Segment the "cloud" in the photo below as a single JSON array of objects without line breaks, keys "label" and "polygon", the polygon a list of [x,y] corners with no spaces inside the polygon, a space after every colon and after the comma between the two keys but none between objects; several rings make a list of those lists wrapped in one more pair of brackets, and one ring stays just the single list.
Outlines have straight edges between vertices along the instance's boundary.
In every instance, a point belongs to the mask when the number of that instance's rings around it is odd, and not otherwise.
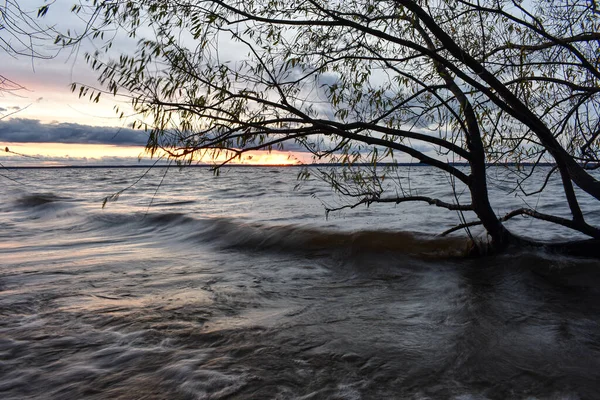
[{"label": "cloud", "polygon": [[[0,142],[27,143],[52,143],[75,144],[97,144],[127,146],[145,146],[148,138],[147,132],[125,128],[92,126],[69,123],[61,123],[57,121],[48,124],[42,123],[38,120],[18,118],[14,118],[6,121],[0,121]],[[290,141],[283,144],[283,151],[307,151],[301,144]]]},{"label": "cloud", "polygon": [[38,120],[28,119],[15,118],[5,121],[0,121],[0,141],[8,142],[31,143],[59,143],[82,144],[101,144],[127,146],[144,146],[147,141],[147,135],[145,132],[131,129],[112,127],[102,127],[83,125],[71,123],[61,123],[43,124]]},{"label": "cloud", "polygon": [[4,113],[5,112],[12,112],[21,110],[21,107],[17,106],[13,106],[1,107],[0,105],[0,112]]},{"label": "cloud", "polygon": [[0,172],[6,168],[21,167],[29,167],[50,166],[54,165],[67,166],[71,165],[78,166],[146,166],[159,165],[157,166],[167,165],[168,161],[158,161],[155,159],[145,158],[141,159],[134,157],[109,156],[96,158],[92,157],[49,156],[41,155],[25,157],[5,156],[0,153]]}]

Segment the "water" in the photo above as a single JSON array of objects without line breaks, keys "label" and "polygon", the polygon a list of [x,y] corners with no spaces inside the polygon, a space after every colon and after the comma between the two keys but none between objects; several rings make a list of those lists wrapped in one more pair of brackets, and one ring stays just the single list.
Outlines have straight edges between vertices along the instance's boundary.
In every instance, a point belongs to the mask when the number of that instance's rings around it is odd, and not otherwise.
[{"label": "water", "polygon": [[[457,214],[422,204],[361,208],[325,216],[322,203],[339,204],[326,185],[313,179],[294,191],[296,168],[230,168],[217,178],[205,169],[155,169],[102,210],[102,199],[136,181],[143,169],[49,169],[8,171],[20,183],[4,180],[0,204],[0,399],[457,399],[596,399],[600,390],[600,262],[528,251],[474,260],[459,258],[466,244],[460,233],[447,239],[432,236],[460,221]],[[422,182],[420,195],[453,196],[444,177],[430,168],[415,168],[411,173],[415,187]],[[563,230],[522,218],[512,227],[546,239],[565,239]],[[549,195],[535,199],[538,207],[563,213],[552,185]],[[518,198],[492,196],[500,213],[520,204]],[[591,200],[582,202],[588,218],[599,218]],[[494,185],[507,184],[499,177]]]}]

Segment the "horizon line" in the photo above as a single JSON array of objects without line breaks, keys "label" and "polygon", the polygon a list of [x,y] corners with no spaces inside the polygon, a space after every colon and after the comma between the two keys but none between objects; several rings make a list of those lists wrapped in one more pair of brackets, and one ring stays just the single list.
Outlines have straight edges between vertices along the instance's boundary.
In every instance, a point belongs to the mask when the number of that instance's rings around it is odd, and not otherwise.
[{"label": "horizon line", "polygon": [[[126,168],[162,168],[166,167],[189,168],[223,168],[227,167],[238,168],[254,168],[252,167],[263,168],[267,167],[274,168],[322,167],[332,167],[355,166],[362,167],[374,165],[371,163],[355,163],[350,165],[341,163],[312,163],[310,164],[226,164],[218,167],[208,164],[169,165],[167,164],[117,164],[95,165],[84,165],[80,164],[68,165],[37,165],[15,166],[5,165],[1,168],[6,170],[13,169],[81,169]],[[510,162],[506,163],[486,163],[486,166],[508,166],[512,167],[519,166],[528,167],[535,166],[552,167],[556,165],[555,163],[543,162],[538,163],[530,162],[519,163],[517,162]],[[405,162],[397,163],[385,162],[383,163],[377,163],[376,166],[389,167],[433,167],[428,163],[415,163]],[[453,162],[447,164],[453,166],[469,166],[469,162]]]}]

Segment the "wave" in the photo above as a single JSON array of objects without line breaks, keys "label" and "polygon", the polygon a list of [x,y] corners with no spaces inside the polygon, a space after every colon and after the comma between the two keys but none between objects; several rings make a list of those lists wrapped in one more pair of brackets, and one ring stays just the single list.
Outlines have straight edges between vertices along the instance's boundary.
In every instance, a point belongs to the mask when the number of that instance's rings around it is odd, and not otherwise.
[{"label": "wave", "polygon": [[[148,235],[157,235],[159,241],[187,246],[205,245],[225,249],[246,252],[258,251],[302,254],[312,256],[339,255],[353,257],[362,254],[384,253],[434,259],[460,257],[465,256],[468,244],[466,239],[459,237],[444,238],[406,231],[372,230],[346,231],[298,224],[286,224],[285,218],[277,223],[247,222],[235,218],[219,217],[198,217],[178,212],[139,213],[98,210],[74,209],[74,199],[50,193],[35,193],[22,196],[15,200],[15,208],[24,209],[32,220],[42,218],[53,224],[47,228],[55,231],[86,232],[109,237],[119,236],[130,240],[143,239]],[[194,202],[161,202],[160,206],[172,206]]]},{"label": "wave", "polygon": [[210,229],[196,236],[201,240],[216,240],[228,248],[238,248],[260,250],[295,252],[315,252],[322,253],[342,251],[351,256],[360,253],[398,253],[407,255],[431,257],[449,257],[463,255],[467,246],[465,240],[460,238],[441,238],[423,235],[411,232],[365,231],[347,232],[319,229],[312,227],[289,225],[270,226],[261,224],[248,224],[226,219],[212,221]]},{"label": "wave", "polygon": [[[347,258],[362,255],[400,255],[433,260],[464,258],[469,252],[472,243],[465,237],[456,236],[444,237],[411,231],[367,230],[346,231],[299,224],[286,224],[285,218],[279,219],[277,223],[247,222],[236,218],[218,217],[194,217],[182,212],[128,213],[81,210],[74,209],[74,199],[52,193],[35,193],[22,196],[14,201],[16,208],[25,209],[32,220],[42,218],[54,222],[53,230],[66,229],[70,231],[104,233],[108,235],[118,234],[132,239],[140,235],[161,235],[159,240],[184,245],[196,245],[203,244],[229,250],[301,253],[309,255],[342,255]],[[158,202],[159,207],[191,204],[195,201]],[[546,250],[526,250],[540,253],[535,256],[545,258]]]},{"label": "wave", "polygon": [[[277,252],[311,255],[340,255],[351,258],[362,255],[395,256],[407,256],[426,260],[467,259],[472,249],[472,242],[467,237],[455,236],[444,237],[412,231],[368,230],[345,231],[299,224],[279,224],[255,222],[246,222],[235,218],[217,217],[194,218],[184,213],[156,213],[140,216],[131,215],[128,219],[118,216],[104,221],[114,223],[127,224],[127,229],[133,227],[142,228],[140,232],[151,231],[166,235],[168,239],[184,245],[204,244],[231,250]],[[545,265],[551,259],[553,264],[571,264],[573,260],[572,256],[564,255],[564,260],[550,249],[540,248],[521,249],[517,248],[510,252],[509,257],[530,256]]]},{"label": "wave", "polygon": [[142,215],[100,215],[96,222],[100,222],[107,228],[116,224],[127,229],[132,233],[153,231],[166,234],[169,240],[192,245],[205,244],[227,249],[245,251],[259,251],[322,254],[346,254],[350,256],[362,253],[391,253],[430,258],[439,258],[460,257],[466,254],[468,243],[465,238],[455,237],[439,237],[412,232],[402,231],[369,230],[353,231],[338,231],[331,229],[323,229],[311,226],[286,224],[276,225],[244,222],[233,218],[194,218],[183,213],[161,213]]},{"label": "wave", "polygon": [[53,193],[34,193],[32,194],[28,194],[20,197],[15,200],[15,206],[23,208],[37,207],[46,205],[52,203],[67,201],[72,200],[72,199],[63,196],[59,196]]}]

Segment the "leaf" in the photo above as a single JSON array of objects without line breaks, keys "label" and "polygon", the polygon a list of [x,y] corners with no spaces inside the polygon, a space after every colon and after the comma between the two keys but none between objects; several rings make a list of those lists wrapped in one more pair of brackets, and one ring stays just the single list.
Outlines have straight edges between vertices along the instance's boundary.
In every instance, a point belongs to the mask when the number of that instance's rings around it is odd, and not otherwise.
[{"label": "leaf", "polygon": [[37,17],[39,18],[44,17],[47,13],[49,9],[49,5],[45,5],[38,8]]}]

